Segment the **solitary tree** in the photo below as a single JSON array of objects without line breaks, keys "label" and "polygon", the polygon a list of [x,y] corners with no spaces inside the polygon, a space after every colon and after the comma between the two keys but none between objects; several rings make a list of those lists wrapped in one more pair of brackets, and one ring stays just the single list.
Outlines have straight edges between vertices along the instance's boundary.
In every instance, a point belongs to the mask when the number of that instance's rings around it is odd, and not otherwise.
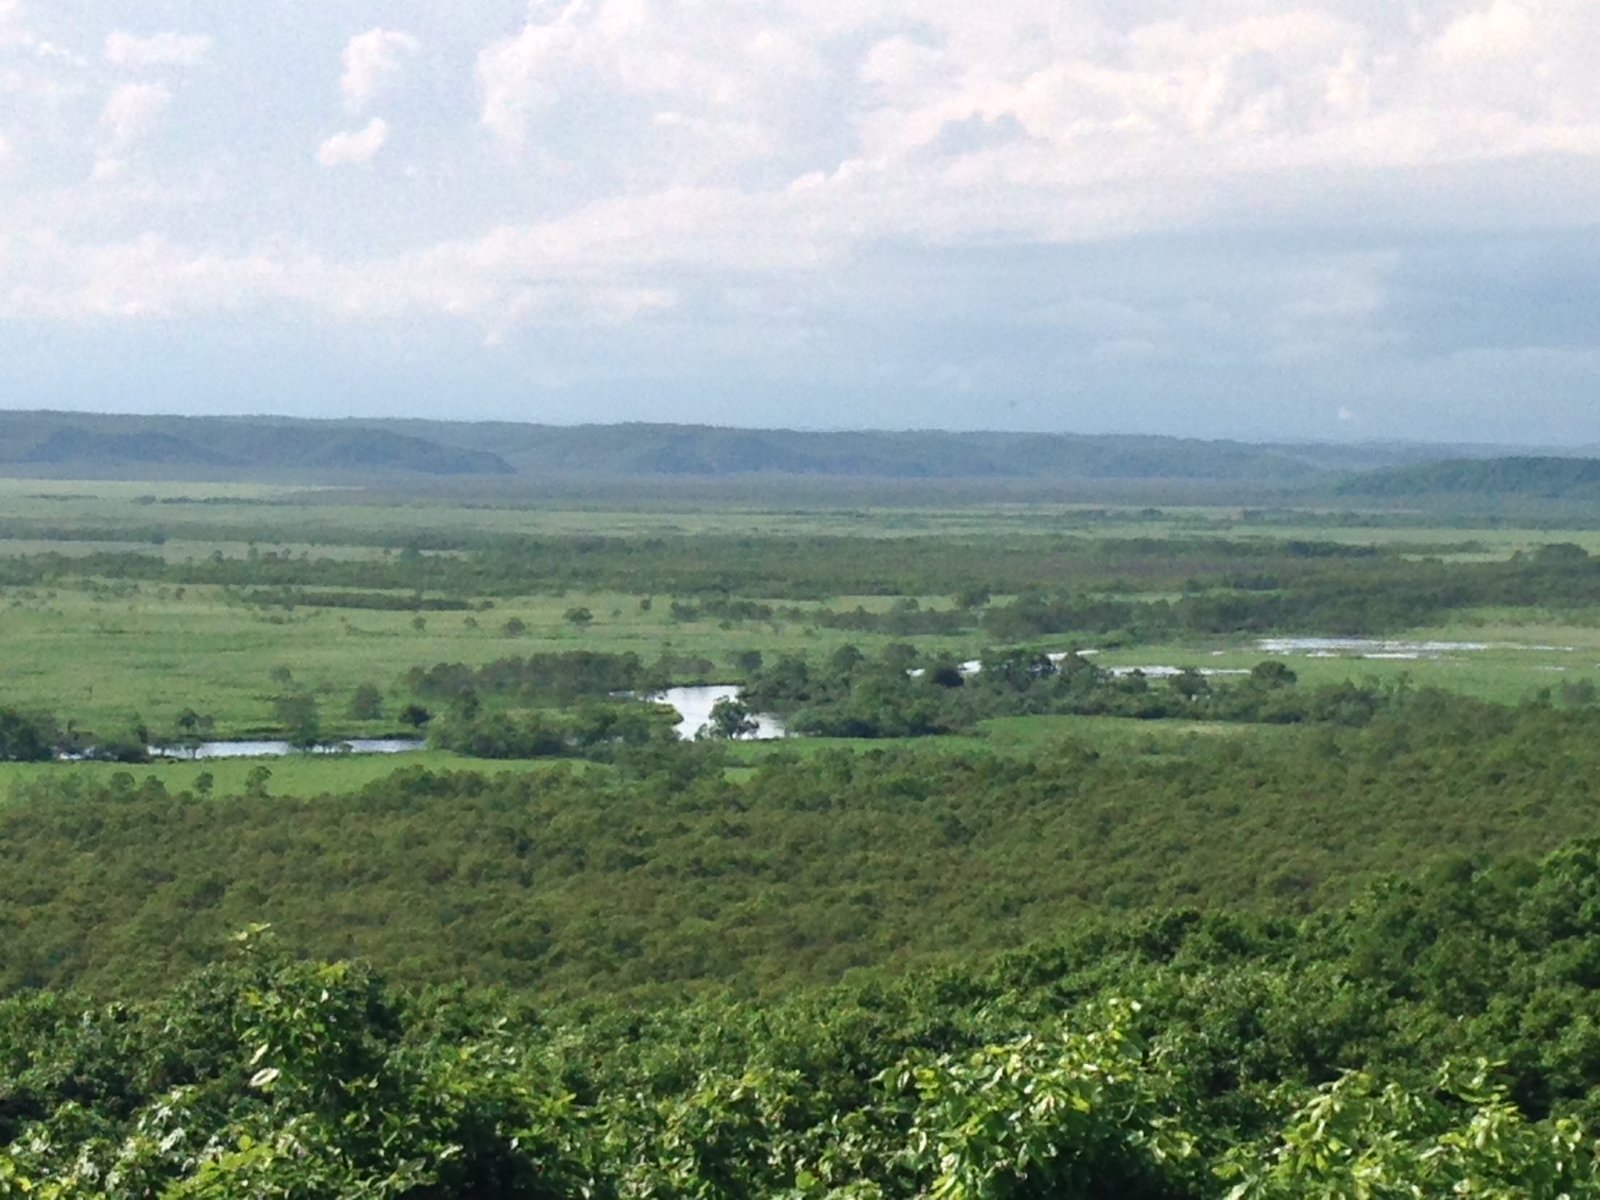
[{"label": "solitary tree", "polygon": [[254,798],[266,798],[268,785],[272,775],[271,769],[263,764],[259,764],[252,767],[246,776],[244,786],[245,794]]},{"label": "solitary tree", "polygon": [[210,735],[214,726],[214,719],[209,715],[198,714],[193,708],[185,708],[175,721],[178,733],[177,741],[180,746],[192,754],[197,753],[200,746]]},{"label": "solitary tree", "polygon": [[709,722],[696,735],[705,738],[731,740],[752,735],[758,731],[759,725],[754,714],[743,701],[735,697],[724,697],[715,702],[711,710]]},{"label": "solitary tree", "polygon": [[353,693],[348,712],[351,719],[358,720],[375,720],[382,718],[382,696],[378,688],[368,681],[359,685]]},{"label": "solitary tree", "polygon": [[277,717],[285,732],[286,739],[295,749],[310,750],[321,743],[320,721],[317,703],[314,697],[306,692],[280,697],[275,703]]}]

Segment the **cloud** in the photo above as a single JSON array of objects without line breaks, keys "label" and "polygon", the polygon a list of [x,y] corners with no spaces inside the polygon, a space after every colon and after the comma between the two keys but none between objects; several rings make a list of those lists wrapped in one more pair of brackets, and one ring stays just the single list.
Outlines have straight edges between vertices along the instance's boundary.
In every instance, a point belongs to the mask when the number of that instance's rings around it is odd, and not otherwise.
[{"label": "cloud", "polygon": [[[767,159],[779,143],[807,141],[817,125],[817,104],[831,104],[821,27],[784,4],[710,5],[701,0],[601,0],[571,0],[549,16],[538,7],[518,33],[486,45],[476,57],[482,124],[511,147],[521,147],[552,110],[565,103],[584,114],[585,124],[603,127],[611,162],[626,167],[655,151],[647,129],[654,114],[669,113],[677,132],[696,129],[714,135],[703,144],[727,161]],[[743,149],[731,156],[713,133],[736,129]],[[694,172],[696,155],[684,153],[682,143],[662,156]]]},{"label": "cloud", "polygon": [[[206,115],[162,137],[163,187],[78,188],[83,146],[99,144],[102,179],[121,173],[172,102],[152,81],[113,95],[101,116],[83,92],[112,73],[43,59],[15,0],[0,0],[0,109],[19,152],[0,195],[0,241],[61,233],[52,255],[0,263],[0,307],[68,316],[198,315],[226,303],[267,314],[293,306],[327,320],[457,325],[514,353],[541,337],[627,325],[630,339],[706,338],[708,367],[792,336],[818,364],[827,338],[913,347],[887,373],[963,359],[1022,362],[1049,321],[1040,379],[1122,363],[1132,380],[1170,371],[1272,370],[1326,422],[1343,402],[1376,423],[1355,369],[1473,343],[1520,346],[1563,315],[1563,347],[1594,344],[1587,302],[1556,306],[1543,279],[1509,306],[1506,288],[1479,265],[1438,286],[1413,279],[1419,237],[1491,244],[1518,231],[1591,231],[1600,200],[1600,29],[1591,0],[1337,0],[1092,3],[1016,0],[996,10],[905,0],[537,0],[508,25],[492,14],[407,17],[413,33],[377,28],[352,38],[284,24],[259,54],[184,78],[183,105]],[[329,169],[391,157],[389,89],[418,68],[421,50],[476,69],[438,77],[458,92],[405,117],[407,173],[384,178],[395,199],[358,223],[335,220],[328,193],[286,167],[277,136]],[[118,67],[159,69],[204,53],[193,34],[110,34],[104,56]],[[302,123],[342,43],[341,114],[322,127]],[[273,121],[252,121],[236,101],[275,87]],[[116,240],[144,228],[160,234],[156,244]],[[479,137],[461,128],[475,105]]]},{"label": "cloud", "polygon": [[171,93],[166,87],[158,84],[129,84],[117,88],[110,96],[102,112],[100,122],[111,148],[123,149],[144,138],[155,126],[171,102]]},{"label": "cloud", "polygon": [[126,155],[155,129],[171,102],[172,94],[164,85],[141,83],[124,85],[112,91],[102,111],[99,124],[102,138],[97,154],[94,177],[99,180],[107,180],[120,174],[126,165]]},{"label": "cloud", "polygon": [[530,115],[554,102],[559,94],[558,65],[581,45],[580,19],[584,6],[581,0],[572,0],[553,21],[542,23],[530,21],[516,37],[494,43],[480,52],[476,68],[483,94],[482,123],[511,143],[522,141]]},{"label": "cloud", "polygon": [[0,48],[31,44],[31,36],[23,24],[20,0],[0,0]]},{"label": "cloud", "polygon": [[212,48],[212,38],[205,35],[185,35],[172,32],[143,36],[117,31],[108,35],[105,42],[104,55],[107,62],[117,66],[134,67],[165,66],[194,66],[205,60]]},{"label": "cloud", "polygon": [[69,50],[39,37],[24,21],[24,11],[20,0],[0,0],[0,50],[11,49],[20,49],[39,61],[65,63],[80,67],[87,65],[83,59]]},{"label": "cloud", "polygon": [[322,142],[317,151],[316,160],[327,168],[368,162],[374,157],[386,142],[389,131],[388,123],[380,118],[374,118],[360,131],[342,132],[332,135]]},{"label": "cloud", "polygon": [[1534,24],[1523,8],[1506,0],[1497,0],[1491,7],[1466,14],[1448,26],[1437,42],[1437,51],[1446,64],[1453,65],[1486,59],[1515,56],[1525,51],[1534,42]]},{"label": "cloud", "polygon": [[421,41],[411,34],[375,28],[350,39],[342,54],[343,72],[340,83],[347,110],[360,113],[382,88],[398,77],[407,59],[415,55],[420,49]]}]

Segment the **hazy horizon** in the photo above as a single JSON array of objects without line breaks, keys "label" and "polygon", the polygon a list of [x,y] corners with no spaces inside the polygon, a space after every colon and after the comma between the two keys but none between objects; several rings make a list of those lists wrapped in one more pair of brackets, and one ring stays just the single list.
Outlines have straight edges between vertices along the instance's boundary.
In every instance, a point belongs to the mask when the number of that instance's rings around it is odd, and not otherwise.
[{"label": "hazy horizon", "polygon": [[1570,449],[1600,443],[1600,75],[1600,9],[1579,0],[1307,0],[1291,9],[1261,0],[1020,1],[997,13],[898,0],[710,4],[693,0],[482,0],[458,6],[301,0],[225,13],[195,0],[0,3],[0,406],[61,411],[505,420],[557,425],[663,422],[763,429],[930,429],[1157,435],[1258,442],[1478,444]]},{"label": "hazy horizon", "polygon": [[885,435],[942,434],[954,436],[1057,436],[1069,438],[1161,438],[1186,441],[1217,442],[1263,447],[1309,445],[1352,448],[1427,447],[1490,451],[1501,449],[1549,452],[1556,455],[1600,454],[1600,443],[1559,444],[1544,442],[1488,441],[1419,438],[1331,437],[1317,439],[1232,437],[1167,433],[1149,430],[1116,429],[1093,431],[1070,429],[1048,430],[977,426],[969,428],[870,425],[848,426],[811,426],[796,424],[739,424],[626,418],[611,421],[553,420],[513,417],[461,417],[418,414],[335,414],[280,411],[216,412],[163,410],[127,411],[92,409],[7,407],[0,410],[12,414],[167,419],[217,419],[235,421],[316,421],[370,423],[440,422],[473,425],[507,424],[566,429],[642,427],[674,427],[683,429],[759,433],[790,433],[806,435]]}]

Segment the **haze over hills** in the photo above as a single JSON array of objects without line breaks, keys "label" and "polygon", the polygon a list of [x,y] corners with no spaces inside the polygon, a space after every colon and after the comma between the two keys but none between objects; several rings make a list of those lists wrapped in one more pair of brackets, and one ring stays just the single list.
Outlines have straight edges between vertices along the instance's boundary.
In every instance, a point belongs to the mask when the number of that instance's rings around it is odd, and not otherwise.
[{"label": "haze over hills", "polygon": [[[1375,497],[1502,486],[1532,496],[1567,496],[1590,478],[1577,450],[1540,457],[1511,456],[1505,446],[1400,444],[1264,444],[1155,436],[922,431],[813,431],[654,424],[560,426],[499,422],[161,416],[0,411],[0,473],[21,477],[370,482],[410,478],[670,480],[821,478],[891,481],[1134,481],[1227,482]],[[1519,466],[1495,468],[1481,462],[1493,459]]]}]

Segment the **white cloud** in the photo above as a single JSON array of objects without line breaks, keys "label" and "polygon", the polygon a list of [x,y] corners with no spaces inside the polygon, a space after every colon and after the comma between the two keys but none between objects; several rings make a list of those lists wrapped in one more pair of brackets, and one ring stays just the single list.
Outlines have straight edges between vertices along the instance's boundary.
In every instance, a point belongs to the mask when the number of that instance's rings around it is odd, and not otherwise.
[{"label": "white cloud", "polygon": [[543,24],[530,21],[516,37],[487,46],[478,56],[477,71],[483,94],[482,123],[510,142],[522,141],[530,115],[553,102],[559,94],[558,64],[576,49],[580,42],[580,18],[584,8],[583,0],[572,0],[553,21]]},{"label": "white cloud", "polygon": [[83,59],[69,50],[43,39],[25,23],[23,6],[19,0],[0,0],[0,49],[20,49],[39,61],[64,63],[80,67],[87,65]]},{"label": "white cloud", "polygon": [[[580,0],[537,7],[505,37],[449,47],[476,60],[481,124],[514,150],[482,157],[448,140],[404,182],[422,220],[389,226],[360,248],[333,240],[240,276],[272,299],[314,294],[282,280],[314,276],[340,314],[371,316],[418,310],[485,321],[642,320],[694,293],[685,280],[718,275],[781,295],[801,272],[820,277],[889,244],[942,250],[990,243],[1059,245],[1161,233],[1366,221],[1375,203],[1389,220],[1442,221],[1440,197],[1456,197],[1448,219],[1489,229],[1532,213],[1582,211],[1594,191],[1506,186],[1483,207],[1463,179],[1515,178],[1502,164],[1557,156],[1578,177],[1600,176],[1600,86],[1591,65],[1600,29],[1590,0],[1433,0],[1415,16],[1368,0],[1228,0],[1216,5],[1061,5],[1058,0],[1015,0],[998,11],[912,0],[763,0],[734,7],[708,0]],[[358,117],[315,147],[315,160],[330,168],[370,162],[386,147],[391,125],[366,113],[423,46],[414,34],[372,28],[344,46],[341,95]],[[1381,276],[1307,280],[1302,291],[1260,303],[1265,337],[1296,348],[1335,345],[1382,321]],[[101,177],[116,174],[171,101],[165,88],[139,83],[116,92],[101,119]],[[198,37],[110,35],[105,56],[123,65],[171,63],[203,53]],[[243,195],[271,169],[241,153],[218,191]],[[173,307],[184,281],[211,276],[171,266],[149,310]],[[250,210],[247,234],[270,246],[299,235]],[[20,37],[17,0],[0,0],[0,39]],[[1118,354],[1152,336],[1137,328],[1101,336]],[[194,219],[191,244],[228,226]],[[169,255],[190,253],[175,217]],[[31,165],[39,137],[18,126]],[[438,26],[416,26],[433,48]],[[219,248],[199,260],[232,260]]]},{"label": "white cloud", "polygon": [[337,133],[324,140],[319,147],[316,155],[317,161],[327,168],[368,162],[374,157],[386,142],[389,131],[388,123],[380,118],[373,118],[364,128],[358,131]]},{"label": "white cloud", "polygon": [[22,12],[20,0],[0,0],[0,48],[29,44],[31,36],[23,25]]},{"label": "white cloud", "polygon": [[1487,59],[1514,56],[1526,50],[1534,40],[1534,24],[1523,8],[1506,0],[1497,0],[1490,8],[1466,14],[1448,26],[1437,43],[1438,53],[1446,64],[1453,65]]},{"label": "white cloud", "polygon": [[420,51],[420,40],[411,34],[375,28],[350,39],[342,53],[343,73],[339,84],[347,107],[352,112],[360,112],[383,87],[394,80],[402,71],[405,61]]},{"label": "white cloud", "polygon": [[117,149],[125,148],[144,138],[155,126],[171,102],[171,92],[160,84],[129,84],[117,88],[110,96],[102,112],[100,123],[111,147]]},{"label": "white cloud", "polygon": [[120,174],[126,166],[126,155],[155,129],[171,102],[171,92],[163,85],[142,83],[120,86],[112,92],[102,111],[99,124],[102,138],[97,154],[94,177],[99,180],[111,179]]},{"label": "white cloud", "polygon": [[212,38],[205,35],[187,35],[171,32],[165,32],[143,37],[118,30],[108,35],[105,42],[104,55],[107,62],[117,66],[136,67],[161,66],[194,66],[205,60],[212,48]]}]

